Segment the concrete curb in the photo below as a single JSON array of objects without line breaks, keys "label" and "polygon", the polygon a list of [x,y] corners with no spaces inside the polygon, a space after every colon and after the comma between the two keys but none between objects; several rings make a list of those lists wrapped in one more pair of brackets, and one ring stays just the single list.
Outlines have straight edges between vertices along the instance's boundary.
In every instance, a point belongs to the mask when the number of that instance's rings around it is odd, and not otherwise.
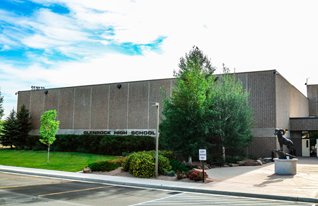
[{"label": "concrete curb", "polygon": [[238,192],[222,191],[193,188],[174,187],[170,186],[153,185],[147,184],[132,183],[107,180],[103,180],[92,178],[86,178],[76,177],[61,175],[47,174],[32,172],[23,171],[19,171],[7,169],[1,169],[0,167],[0,171],[3,172],[17,173],[21,174],[32,175],[47,177],[59,178],[75,180],[82,181],[94,182],[99,183],[105,183],[117,185],[129,186],[133,186],[147,188],[160,189],[176,191],[185,192],[191,192],[207,194],[228,195],[234,196],[238,196],[256,198],[260,198],[277,200],[292,201],[298,201],[303,202],[318,203],[318,199],[311,198],[297,197],[281,196],[261,194],[244,193]]}]

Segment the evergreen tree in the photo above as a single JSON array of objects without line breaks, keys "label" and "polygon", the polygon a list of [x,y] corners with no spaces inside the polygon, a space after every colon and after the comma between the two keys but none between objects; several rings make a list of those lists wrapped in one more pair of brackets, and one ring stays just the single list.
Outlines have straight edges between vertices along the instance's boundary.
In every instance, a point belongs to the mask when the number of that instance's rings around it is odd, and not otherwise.
[{"label": "evergreen tree", "polygon": [[15,146],[19,146],[23,149],[26,144],[26,139],[27,141],[28,134],[31,130],[31,123],[29,122],[31,118],[30,115],[29,110],[27,110],[25,105],[23,104],[20,109],[17,113],[16,118],[17,123],[18,131],[17,139],[15,139],[14,138],[13,143]]},{"label": "evergreen tree", "polygon": [[6,120],[3,124],[3,129],[2,133],[4,133],[0,136],[1,140],[3,146],[11,146],[12,149],[13,141],[18,138],[18,135],[19,133],[16,118],[16,113],[13,108]]},{"label": "evergreen tree", "polygon": [[191,51],[183,57],[180,58],[179,71],[173,73],[177,80],[175,84],[178,89],[172,88],[172,95],[169,99],[164,92],[164,98],[163,103],[164,107],[163,114],[165,117],[160,125],[160,133],[161,143],[165,147],[174,151],[179,152],[189,157],[198,154],[198,149],[207,149],[211,148],[210,139],[217,126],[217,122],[215,121],[217,112],[210,106],[214,104],[214,99],[211,85],[215,84],[213,76],[214,69],[209,60],[198,47],[194,47]]}]

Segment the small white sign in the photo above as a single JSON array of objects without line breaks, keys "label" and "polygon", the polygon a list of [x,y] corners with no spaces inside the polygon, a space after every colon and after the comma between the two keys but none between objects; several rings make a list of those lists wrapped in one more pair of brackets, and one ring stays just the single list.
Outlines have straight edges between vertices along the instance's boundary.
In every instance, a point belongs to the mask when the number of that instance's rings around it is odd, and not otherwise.
[{"label": "small white sign", "polygon": [[206,149],[199,149],[199,160],[206,161]]}]

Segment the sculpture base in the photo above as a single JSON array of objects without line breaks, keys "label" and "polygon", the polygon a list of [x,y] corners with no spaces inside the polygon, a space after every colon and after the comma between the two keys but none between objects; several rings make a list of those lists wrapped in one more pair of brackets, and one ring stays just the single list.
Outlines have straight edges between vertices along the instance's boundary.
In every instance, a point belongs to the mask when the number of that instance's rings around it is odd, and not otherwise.
[{"label": "sculpture base", "polygon": [[291,159],[282,159],[274,158],[275,164],[275,174],[284,175],[296,175],[297,171],[297,163],[298,159],[295,158]]}]

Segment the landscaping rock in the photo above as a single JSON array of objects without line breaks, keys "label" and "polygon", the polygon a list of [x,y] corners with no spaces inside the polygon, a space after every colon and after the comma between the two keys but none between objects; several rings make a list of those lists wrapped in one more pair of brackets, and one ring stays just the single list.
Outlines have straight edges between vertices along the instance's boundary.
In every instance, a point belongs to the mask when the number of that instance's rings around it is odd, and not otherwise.
[{"label": "landscaping rock", "polygon": [[245,166],[245,161],[237,161],[237,164],[240,166]]},{"label": "landscaping rock", "polygon": [[236,167],[240,165],[238,164],[236,164],[232,163],[228,165],[231,167]]},{"label": "landscaping rock", "polygon": [[256,164],[257,163],[253,160],[248,160],[246,161],[245,162],[245,166],[255,166]]},{"label": "landscaping rock", "polygon": [[91,169],[88,167],[87,167],[83,169],[83,173],[91,173]]},{"label": "landscaping rock", "polygon": [[[210,166],[206,164],[204,166],[205,171],[206,170],[210,169]],[[198,169],[202,169],[202,164],[200,167],[199,165],[195,167]]]},{"label": "landscaping rock", "polygon": [[267,157],[263,159],[265,162],[270,163],[272,159],[271,157]]},{"label": "landscaping rock", "polygon": [[206,170],[210,169],[210,165],[208,164],[204,164],[204,169]]}]

